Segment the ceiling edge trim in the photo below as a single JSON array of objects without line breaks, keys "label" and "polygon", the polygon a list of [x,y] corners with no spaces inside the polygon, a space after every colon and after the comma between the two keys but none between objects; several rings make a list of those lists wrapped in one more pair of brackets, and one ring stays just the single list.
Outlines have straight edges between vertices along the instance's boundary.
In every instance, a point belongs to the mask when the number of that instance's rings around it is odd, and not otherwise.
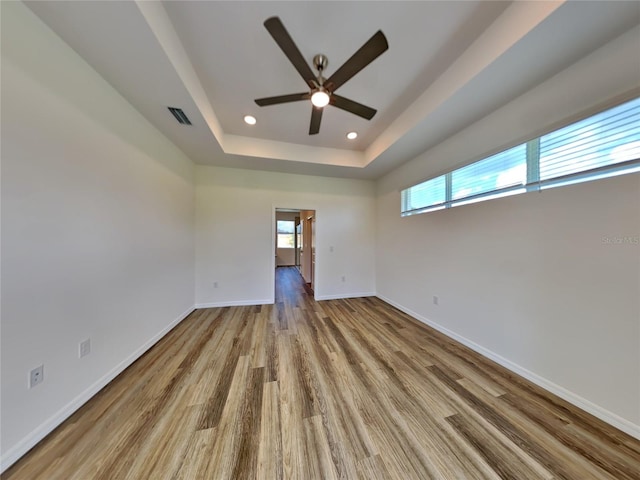
[{"label": "ceiling edge trim", "polygon": [[566,0],[556,0],[545,2],[515,2],[506,9],[480,37],[405,111],[376,139],[369,146],[364,153],[365,166],[368,165],[419,124],[431,115],[435,114],[440,106],[451,99],[465,86],[496,61],[560,7]]},{"label": "ceiling edge trim", "polygon": [[323,147],[311,146],[233,135],[225,133],[225,152],[231,154],[259,157],[264,157],[281,160],[349,167],[364,168],[364,153],[359,151],[353,151]]},{"label": "ceiling edge trim", "polygon": [[161,2],[152,2],[141,0],[135,0],[136,4],[148,25],[204,119],[209,129],[224,152],[230,154],[320,164],[361,168],[365,166],[364,152],[287,143],[228,134],[224,132],[201,82],[169,17]]}]

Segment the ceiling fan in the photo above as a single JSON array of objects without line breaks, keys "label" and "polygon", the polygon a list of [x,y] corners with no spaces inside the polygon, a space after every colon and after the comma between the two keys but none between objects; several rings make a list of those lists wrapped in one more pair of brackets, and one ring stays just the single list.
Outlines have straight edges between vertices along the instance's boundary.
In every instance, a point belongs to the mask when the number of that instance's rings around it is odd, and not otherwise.
[{"label": "ceiling fan", "polygon": [[310,90],[306,92],[256,99],[255,102],[261,107],[271,105],[306,100],[312,100],[312,111],[309,131],[309,135],[318,134],[324,106],[331,105],[369,120],[376,114],[376,110],[336,94],[336,90],[388,49],[388,44],[385,36],[381,30],[377,32],[337,70],[327,80],[321,75],[329,62],[325,55],[319,54],[314,56],[313,62],[318,74],[314,74],[284,26],[279,17],[270,17],[263,24],[281,49],[307,84]]}]

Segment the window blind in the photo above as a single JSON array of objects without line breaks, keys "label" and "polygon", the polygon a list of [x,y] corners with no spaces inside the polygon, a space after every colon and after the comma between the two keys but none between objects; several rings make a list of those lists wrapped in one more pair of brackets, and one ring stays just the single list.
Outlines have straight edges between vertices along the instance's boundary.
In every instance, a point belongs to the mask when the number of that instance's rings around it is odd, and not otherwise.
[{"label": "window blind", "polygon": [[632,160],[640,159],[640,98],[639,98],[540,137],[540,181],[561,177],[613,165]]},{"label": "window blind", "polygon": [[524,185],[526,182],[527,174],[526,170],[527,152],[526,144],[522,144],[452,172],[452,201],[465,199]]},{"label": "window blind", "polygon": [[446,200],[446,177],[443,175],[409,188],[402,191],[401,195],[402,209],[402,214],[407,215],[418,213],[443,207]]}]

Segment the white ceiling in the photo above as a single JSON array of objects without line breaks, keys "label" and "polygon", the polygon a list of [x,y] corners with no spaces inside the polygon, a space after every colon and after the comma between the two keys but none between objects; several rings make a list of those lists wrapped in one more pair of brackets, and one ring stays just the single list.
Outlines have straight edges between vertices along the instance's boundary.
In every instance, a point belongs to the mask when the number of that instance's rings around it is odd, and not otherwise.
[{"label": "white ceiling", "polygon": [[[30,2],[26,4],[151,122],[188,155],[195,163],[332,176],[377,178],[521,94],[640,22],[640,2],[517,2],[461,1],[387,2],[155,1]],[[390,49],[341,87],[339,94],[379,110],[371,122],[333,107],[325,108],[319,135],[308,136],[311,107],[308,101],[258,108],[253,99],[305,91],[307,87],[262,24],[270,16],[279,16],[309,64],[316,53],[328,55],[327,77],[379,29],[385,32]],[[194,125],[178,125],[165,106],[182,107]],[[259,119],[256,126],[247,126],[241,119],[247,113]],[[353,129],[360,134],[356,141],[348,141],[344,135]]]}]

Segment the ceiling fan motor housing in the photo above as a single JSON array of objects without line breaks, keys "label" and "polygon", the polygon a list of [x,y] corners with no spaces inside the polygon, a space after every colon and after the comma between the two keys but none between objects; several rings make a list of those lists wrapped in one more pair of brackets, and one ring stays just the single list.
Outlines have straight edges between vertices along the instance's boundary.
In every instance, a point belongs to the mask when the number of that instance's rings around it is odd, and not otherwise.
[{"label": "ceiling fan motor housing", "polygon": [[321,72],[327,67],[328,63],[328,58],[323,54],[318,54],[313,57],[313,63],[316,69],[320,72]]}]

